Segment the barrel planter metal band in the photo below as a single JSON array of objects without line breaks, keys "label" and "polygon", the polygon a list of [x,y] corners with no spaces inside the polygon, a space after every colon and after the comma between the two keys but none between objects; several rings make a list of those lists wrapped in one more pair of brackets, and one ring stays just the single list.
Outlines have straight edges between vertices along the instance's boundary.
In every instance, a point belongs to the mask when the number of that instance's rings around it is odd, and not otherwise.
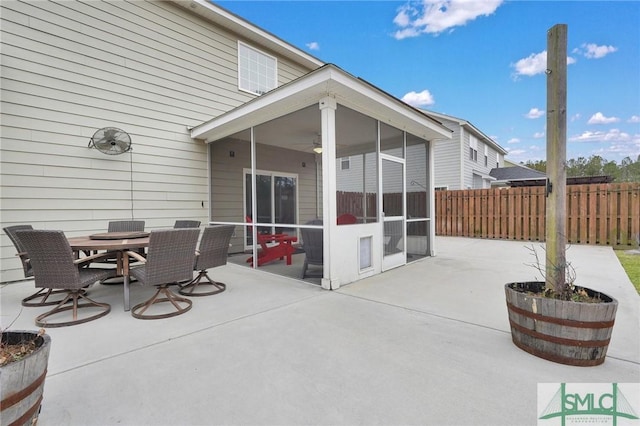
[{"label": "barrel planter metal band", "polygon": [[37,333],[26,331],[14,331],[10,332],[3,332],[2,338],[12,345],[21,341],[36,339],[37,349],[32,353],[22,359],[0,367],[1,397],[0,407],[2,422],[2,426],[33,425],[39,415],[47,369],[51,338],[47,335],[37,336]]},{"label": "barrel planter metal band", "polygon": [[604,362],[615,320],[617,301],[607,295],[588,289],[583,289],[591,296],[598,296],[603,303],[588,303],[557,300],[536,295],[544,289],[543,281],[505,284],[505,291],[513,344],[531,354],[555,362],[577,366],[595,366]]}]

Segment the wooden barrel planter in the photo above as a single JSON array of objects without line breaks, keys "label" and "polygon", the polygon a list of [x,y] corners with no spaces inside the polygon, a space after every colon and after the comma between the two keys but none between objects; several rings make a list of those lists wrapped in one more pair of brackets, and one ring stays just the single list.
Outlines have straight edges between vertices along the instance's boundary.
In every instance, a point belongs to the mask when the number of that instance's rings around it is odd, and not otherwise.
[{"label": "wooden barrel planter", "polygon": [[566,301],[538,296],[544,288],[545,282],[524,282],[505,284],[506,300],[513,343],[528,353],[553,362],[576,366],[596,366],[604,362],[613,328],[618,302],[605,294],[584,288],[589,296],[600,298],[604,303],[590,303]]},{"label": "wooden barrel planter", "polygon": [[39,337],[36,332],[26,331],[4,331],[2,335],[2,341],[11,344],[16,344],[22,341],[36,340],[37,349],[19,361],[15,361],[0,367],[1,396],[0,409],[1,426],[33,425],[37,420],[40,410],[50,350],[51,338],[45,334]]}]

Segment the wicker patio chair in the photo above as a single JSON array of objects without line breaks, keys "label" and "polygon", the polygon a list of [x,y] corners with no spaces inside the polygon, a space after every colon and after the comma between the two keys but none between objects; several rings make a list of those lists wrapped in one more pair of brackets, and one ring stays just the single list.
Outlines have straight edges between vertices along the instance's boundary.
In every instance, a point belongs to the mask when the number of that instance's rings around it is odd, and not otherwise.
[{"label": "wicker patio chair", "polygon": [[[108,232],[141,232],[145,231],[145,220],[123,220],[121,221],[110,221],[108,225]],[[117,277],[113,280],[104,280],[100,283],[109,285],[114,284],[118,284],[122,283],[122,277]],[[145,250],[146,249],[142,248],[137,250],[140,255],[145,256]],[[107,260],[110,263],[114,263],[117,261],[113,258]]]},{"label": "wicker patio chair", "polygon": [[[3,229],[14,245],[17,251],[17,255],[20,259],[23,269],[24,277],[27,278],[33,277],[33,271],[25,248],[16,232],[18,231],[29,230],[33,230],[32,225],[16,225],[3,228]],[[56,296],[49,300],[50,295],[51,296],[62,294],[66,294],[66,290],[56,290],[49,288],[42,288],[35,293],[23,299],[22,300],[21,304],[26,307],[36,307],[57,305],[61,299]]]},{"label": "wicker patio chair", "polygon": [[[172,292],[168,287],[192,279],[194,267],[196,247],[200,231],[199,229],[169,229],[165,230],[155,230],[150,233],[150,239],[146,258],[135,252],[130,251],[125,254],[144,264],[130,269],[130,275],[138,280],[141,284],[149,286],[157,286],[157,291],[150,299],[133,307],[131,311],[133,317],[141,319],[158,319],[172,317],[186,312],[192,308],[192,301]],[[155,304],[167,303],[176,309],[167,313],[144,313]]]},{"label": "wicker patio chair", "polygon": [[[189,282],[181,285],[178,293],[188,296],[204,296],[217,294],[223,292],[226,288],[226,284],[212,280],[209,276],[207,270],[219,266],[226,265],[230,240],[235,228],[235,225],[218,225],[205,228],[196,255],[196,260],[194,269],[199,272],[197,276]],[[209,291],[196,291],[200,285],[211,285],[213,288]],[[201,281],[206,278],[206,282]]]},{"label": "wicker patio chair", "polygon": [[108,225],[108,232],[141,232],[145,230],[145,221],[135,220],[126,220],[122,221],[110,221]]},{"label": "wicker patio chair", "polygon": [[[114,275],[115,271],[111,269],[106,269],[86,267],[87,263],[98,261],[109,254],[102,254],[76,259],[67,239],[62,231],[40,230],[23,230],[16,232],[28,254],[33,271],[36,286],[49,289],[60,289],[65,291],[66,295],[53,309],[36,317],[35,324],[41,327],[61,327],[84,323],[107,315],[110,311],[110,305],[105,303],[98,303],[86,296],[84,289],[98,281]],[[72,310],[72,320],[60,321],[61,313]],[[55,316],[55,321],[50,319]]]},{"label": "wicker patio chair", "polygon": [[[301,228],[300,230],[303,242],[302,243],[302,248],[305,253],[305,258],[302,270],[302,278],[308,277],[322,277],[322,270],[318,273],[308,273],[309,265],[323,267],[323,229]],[[308,225],[322,225],[322,219],[316,219],[305,223]]]},{"label": "wicker patio chair", "polygon": [[191,228],[199,228],[201,223],[200,221],[192,220],[176,220],[174,225],[174,229]]}]

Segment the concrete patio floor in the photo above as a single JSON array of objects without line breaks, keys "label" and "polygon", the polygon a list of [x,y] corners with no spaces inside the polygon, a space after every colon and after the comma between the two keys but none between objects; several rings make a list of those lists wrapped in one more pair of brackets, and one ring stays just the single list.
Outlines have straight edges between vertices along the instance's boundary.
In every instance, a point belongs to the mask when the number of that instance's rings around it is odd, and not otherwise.
[{"label": "concrete patio floor", "polygon": [[[540,412],[537,397],[537,383],[640,382],[640,299],[610,247],[572,246],[567,255],[575,267],[580,284],[603,291],[619,300],[616,322],[606,362],[598,367],[572,367],[548,362],[525,353],[511,343],[503,287],[508,282],[536,279],[536,272],[528,264],[532,260],[524,242],[437,237],[437,256],[329,292],[312,285],[230,264],[211,271],[213,277],[228,284],[227,291],[216,296],[193,298],[193,310],[178,317],[153,321],[138,320],[122,310],[122,289],[118,286],[94,285],[90,294],[95,300],[110,303],[113,311],[104,318],[77,326],[46,330],[53,339],[39,425],[207,425],[211,424],[328,425],[534,425]],[[4,285],[1,290],[2,327],[15,319],[11,329],[34,329],[34,317],[47,308],[21,308],[20,299],[33,292],[32,282]],[[131,304],[144,301],[153,290],[132,284]]]}]

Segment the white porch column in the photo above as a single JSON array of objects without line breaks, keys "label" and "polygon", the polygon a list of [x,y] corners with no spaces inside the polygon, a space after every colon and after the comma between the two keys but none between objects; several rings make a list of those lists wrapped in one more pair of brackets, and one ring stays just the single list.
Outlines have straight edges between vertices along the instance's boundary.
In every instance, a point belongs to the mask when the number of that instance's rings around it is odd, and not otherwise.
[{"label": "white porch column", "polygon": [[329,97],[325,97],[319,101],[319,108],[321,112],[321,125],[322,159],[323,171],[322,175],[323,183],[323,238],[324,242],[323,253],[323,276],[321,284],[324,289],[337,289],[340,285],[336,268],[336,262],[332,262],[331,253],[336,253],[335,247],[339,244],[337,232],[336,179],[336,139],[335,135],[336,127],[335,115],[337,107],[336,99]]},{"label": "white porch column", "polygon": [[435,210],[435,196],[434,192],[435,178],[435,158],[434,160],[435,145],[435,141],[427,141],[428,162],[427,166],[428,180],[427,190],[428,192],[427,196],[429,201],[428,205],[429,207],[429,225],[428,240],[429,256],[435,256],[435,229],[436,225]]}]

